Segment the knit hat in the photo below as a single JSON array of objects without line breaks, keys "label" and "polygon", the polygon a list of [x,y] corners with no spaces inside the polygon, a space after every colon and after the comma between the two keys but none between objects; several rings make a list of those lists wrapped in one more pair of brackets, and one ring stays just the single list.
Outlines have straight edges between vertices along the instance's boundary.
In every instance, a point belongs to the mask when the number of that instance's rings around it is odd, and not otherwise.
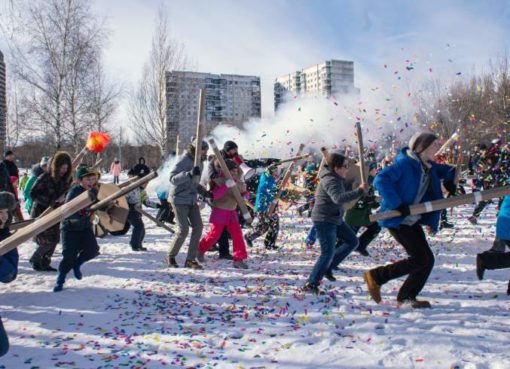
[{"label": "knit hat", "polygon": [[[203,150],[207,150],[209,149],[209,145],[208,144],[205,140],[203,140],[201,145],[201,149]],[[197,147],[197,141],[195,138],[192,143],[193,146],[196,147]]]},{"label": "knit hat", "polygon": [[409,146],[411,150],[419,154],[426,150],[436,139],[437,141],[437,136],[432,133],[428,132],[416,132],[411,138],[409,142]]},{"label": "knit hat", "polygon": [[6,157],[10,155],[12,155],[15,153],[11,150],[6,150],[4,154],[5,158]]},{"label": "knit hat", "polygon": [[14,196],[12,193],[5,191],[1,191],[0,194],[0,209],[7,209],[11,211],[15,210],[16,206],[16,201]]},{"label": "knit hat", "polygon": [[50,157],[48,156],[43,156],[41,159],[40,163],[39,163],[41,166],[48,165],[49,161],[50,161]]},{"label": "knit hat", "polygon": [[237,144],[233,141],[226,141],[224,144],[223,149],[226,153],[227,152],[233,149],[237,149],[238,148]]},{"label": "knit hat", "polygon": [[93,171],[90,167],[86,166],[82,166],[78,168],[76,172],[76,177],[79,179],[92,175],[97,175],[97,172]]},{"label": "knit hat", "polygon": [[372,169],[377,169],[378,166],[377,163],[373,162],[369,164],[369,171],[374,170]]}]

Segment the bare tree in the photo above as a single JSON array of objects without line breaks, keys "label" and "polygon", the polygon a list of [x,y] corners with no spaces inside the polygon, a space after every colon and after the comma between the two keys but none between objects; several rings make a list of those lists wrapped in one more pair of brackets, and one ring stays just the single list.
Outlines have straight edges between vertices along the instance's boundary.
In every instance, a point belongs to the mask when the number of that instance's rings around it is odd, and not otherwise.
[{"label": "bare tree", "polygon": [[89,113],[93,129],[102,132],[106,131],[106,127],[107,123],[114,113],[117,106],[116,102],[120,95],[122,90],[120,86],[113,83],[107,80],[103,68],[102,63],[96,62],[91,81],[90,98],[90,104]]},{"label": "bare tree", "polygon": [[144,143],[157,145],[160,150],[161,157],[165,157],[168,152],[168,134],[166,120],[167,101],[166,96],[166,72],[173,70],[183,70],[187,64],[187,59],[184,50],[184,46],[176,40],[170,38],[168,20],[165,9],[160,6],[155,32],[153,38],[148,62],[144,65],[142,77],[139,84],[131,98],[130,110],[131,114],[131,125],[140,143]]},{"label": "bare tree", "polygon": [[47,1],[34,1],[21,8],[16,31],[19,37],[11,45],[15,70],[19,78],[34,90],[30,100],[35,120],[43,133],[52,137],[57,148],[69,141],[75,143],[82,137],[86,120],[84,118],[90,105],[85,87],[89,83],[93,65],[106,37],[103,27],[92,16],[88,2],[84,0],[51,0]]}]

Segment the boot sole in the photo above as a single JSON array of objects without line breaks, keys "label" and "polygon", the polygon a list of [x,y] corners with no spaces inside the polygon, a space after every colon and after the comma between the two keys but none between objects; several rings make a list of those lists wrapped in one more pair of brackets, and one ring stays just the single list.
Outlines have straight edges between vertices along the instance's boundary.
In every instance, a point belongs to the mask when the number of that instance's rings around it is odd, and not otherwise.
[{"label": "boot sole", "polygon": [[375,302],[379,304],[382,300],[380,293],[380,286],[376,284],[371,275],[369,271],[368,271],[363,274],[363,276],[364,280],[367,285],[368,291],[371,297]]}]

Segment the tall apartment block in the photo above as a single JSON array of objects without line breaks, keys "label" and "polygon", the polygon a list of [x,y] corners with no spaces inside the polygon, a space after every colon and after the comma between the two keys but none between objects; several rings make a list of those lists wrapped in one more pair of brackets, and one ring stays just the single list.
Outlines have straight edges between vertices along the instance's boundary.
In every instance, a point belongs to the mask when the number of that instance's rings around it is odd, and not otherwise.
[{"label": "tall apartment block", "polygon": [[205,89],[205,112],[206,128],[209,133],[219,124],[240,126],[250,118],[261,116],[261,101],[260,78],[253,76],[202,73],[181,71],[166,72],[167,122],[168,152],[174,151],[176,147],[177,136],[179,136],[179,152],[187,144],[196,133],[196,124],[197,120],[199,89]]},{"label": "tall apartment block", "polygon": [[354,63],[351,61],[329,60],[293,73],[276,78],[274,86],[275,110],[285,99],[285,95],[301,95],[314,94],[326,97],[352,93],[359,93],[359,90],[354,87]]},{"label": "tall apartment block", "polygon": [[3,152],[5,149],[6,139],[7,117],[7,109],[6,86],[6,66],[4,60],[4,56],[0,50],[0,152],[4,153]]}]

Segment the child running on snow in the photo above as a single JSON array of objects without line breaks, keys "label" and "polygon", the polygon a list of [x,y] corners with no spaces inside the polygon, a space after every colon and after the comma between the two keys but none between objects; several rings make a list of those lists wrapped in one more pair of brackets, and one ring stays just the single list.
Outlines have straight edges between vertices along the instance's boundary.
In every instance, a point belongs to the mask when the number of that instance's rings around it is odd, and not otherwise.
[{"label": "child running on snow", "polygon": [[246,198],[250,195],[246,190],[246,185],[239,180],[240,173],[238,164],[234,161],[226,158],[225,162],[233,178],[234,183],[230,183],[224,179],[224,175],[222,175],[223,180],[223,184],[219,185],[220,178],[216,178],[213,184],[212,192],[213,194],[212,209],[210,217],[210,227],[209,231],[202,239],[199,244],[199,248],[198,261],[204,262],[204,255],[218,240],[225,228],[227,229],[231,236],[233,241],[233,264],[235,268],[247,269],[248,267],[244,261],[247,257],[246,246],[243,237],[236,209],[238,204],[232,192],[229,187],[237,186],[242,195]]},{"label": "child running on snow", "polygon": [[440,210],[420,215],[410,215],[410,205],[443,198],[441,187],[441,181],[450,182],[447,186],[453,186],[455,167],[435,163],[435,155],[439,148],[439,142],[434,134],[426,132],[419,132],[411,138],[408,147],[403,148],[396,158],[394,164],[383,169],[374,180],[374,185],[382,197],[381,212],[394,209],[400,212],[401,216],[380,221],[380,225],[387,228],[392,236],[403,246],[409,257],[384,266],[372,269],[364,273],[364,278],[371,296],[377,303],[381,302],[380,288],[384,284],[393,279],[408,275],[397,295],[397,307],[407,303],[414,308],[427,308],[431,306],[428,301],[420,301],[416,298],[423,288],[432,270],[434,263],[434,256],[421,225],[429,226],[433,232],[437,231],[440,217]]},{"label": "child running on snow", "polygon": [[[62,291],[68,272],[72,269],[76,279],[81,280],[82,278],[81,265],[99,255],[99,248],[93,230],[90,207],[87,207],[73,214],[61,222],[61,228],[62,250],[63,258],[58,269],[59,273],[53,291],[58,292]],[[97,192],[94,187],[97,174],[86,166],[82,166],[77,170],[76,175],[79,183],[72,187],[68,193],[65,202],[67,203],[84,192],[91,190]]]},{"label": "child running on snow", "polygon": [[319,285],[324,275],[331,281],[335,280],[331,270],[340,264],[358,245],[358,240],[351,227],[343,222],[343,204],[361,197],[368,189],[368,184],[362,184],[356,189],[352,191],[345,191],[345,177],[348,171],[348,159],[340,153],[329,153],[326,166],[324,166],[319,174],[320,181],[316,194],[315,204],[312,213],[313,224],[320,242],[321,252],[303,289],[314,294],[320,294]]}]

